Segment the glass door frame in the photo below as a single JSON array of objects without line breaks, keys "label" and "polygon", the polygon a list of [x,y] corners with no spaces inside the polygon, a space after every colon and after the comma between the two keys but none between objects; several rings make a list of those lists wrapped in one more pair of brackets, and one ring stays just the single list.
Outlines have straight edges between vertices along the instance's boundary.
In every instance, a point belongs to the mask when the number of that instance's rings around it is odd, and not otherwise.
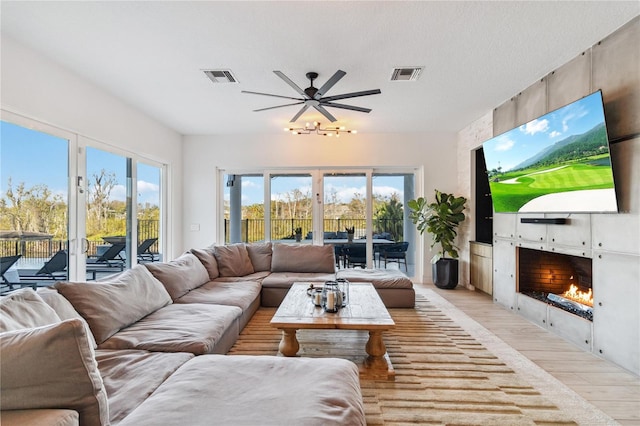
[{"label": "glass door frame", "polygon": [[[380,167],[320,168],[316,167],[298,168],[234,169],[218,168],[219,195],[218,200],[218,213],[220,218],[224,218],[224,203],[223,194],[224,176],[230,174],[262,174],[264,179],[264,199],[265,241],[271,241],[271,211],[270,207],[271,189],[271,176],[276,175],[284,175],[309,174],[312,178],[312,186],[313,206],[312,210],[313,224],[313,232],[312,245],[323,245],[324,201],[324,175],[333,173],[342,174],[364,174],[366,179],[366,244],[368,253],[373,253],[373,179],[376,174],[398,174],[413,175],[414,179],[413,187],[414,191],[412,198],[418,198],[423,191],[423,169],[419,166],[410,166],[398,167],[390,166],[388,167]],[[423,237],[418,234],[414,226],[404,229],[406,236],[411,236],[410,240],[416,242],[413,248],[415,263],[413,278],[421,277],[423,273],[423,264],[421,260],[423,256]],[[224,220],[218,220],[218,244],[224,244]],[[373,260],[368,258],[367,267],[375,267]],[[404,209],[409,208],[403,202]]]},{"label": "glass door frame", "polygon": [[29,129],[47,134],[68,141],[67,200],[67,256],[68,254],[67,262],[68,266],[67,271],[68,280],[75,280],[84,279],[84,275],[80,275],[80,268],[73,266],[78,264],[78,259],[83,256],[84,244],[79,224],[81,219],[78,215],[79,211],[78,206],[80,202],[79,191],[78,171],[81,166],[78,154],[78,135],[72,132],[2,109],[0,120]]}]

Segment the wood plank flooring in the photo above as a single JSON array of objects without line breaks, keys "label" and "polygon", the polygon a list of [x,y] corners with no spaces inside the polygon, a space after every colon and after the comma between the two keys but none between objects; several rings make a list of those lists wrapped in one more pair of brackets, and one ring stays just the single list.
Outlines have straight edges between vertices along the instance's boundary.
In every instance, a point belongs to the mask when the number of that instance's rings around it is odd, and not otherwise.
[{"label": "wood plank flooring", "polygon": [[452,290],[443,290],[428,284],[415,284],[417,294],[424,289],[432,290],[501,339],[507,344],[529,359],[591,403],[623,425],[640,425],[640,378],[618,366],[581,349],[493,302],[491,296],[479,291],[471,291],[462,286]]}]

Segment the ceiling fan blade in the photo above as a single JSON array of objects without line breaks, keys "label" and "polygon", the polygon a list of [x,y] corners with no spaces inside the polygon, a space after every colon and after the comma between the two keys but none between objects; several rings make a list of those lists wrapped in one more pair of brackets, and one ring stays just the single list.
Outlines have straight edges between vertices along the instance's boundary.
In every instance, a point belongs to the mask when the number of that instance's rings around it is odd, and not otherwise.
[{"label": "ceiling fan blade", "polygon": [[289,85],[298,93],[305,99],[309,99],[309,96],[297,85],[285,75],[280,71],[273,71],[273,72],[286,82]]},{"label": "ceiling fan blade", "polygon": [[349,93],[345,94],[326,97],[319,99],[322,102],[329,102],[335,100],[356,97],[372,95],[381,93],[380,89],[375,89],[373,90],[369,90]]},{"label": "ceiling fan blade", "polygon": [[290,121],[292,123],[296,121],[309,107],[308,103],[307,105],[306,103],[298,112]]},{"label": "ceiling fan blade", "polygon": [[252,110],[255,112],[263,111],[268,110],[284,107],[290,106],[297,105],[304,103],[305,102],[302,101],[298,102],[289,104],[281,105],[277,106],[269,107],[258,109]]},{"label": "ceiling fan blade", "polygon": [[301,100],[302,99],[292,97],[277,95],[259,92],[249,91],[242,90],[241,93],[245,93],[252,94],[267,96],[274,97],[289,99],[297,100]]},{"label": "ceiling fan blade", "polygon": [[314,99],[318,100],[337,83],[347,73],[341,70],[338,70],[316,93],[314,96]]},{"label": "ceiling fan blade", "polygon": [[334,122],[338,120],[323,107],[324,106],[318,105],[314,105],[314,108],[325,116],[330,122]]},{"label": "ceiling fan blade", "polygon": [[323,102],[321,105],[325,107],[333,107],[357,111],[361,112],[368,113],[372,111],[370,108],[365,108],[361,107],[335,103]]}]

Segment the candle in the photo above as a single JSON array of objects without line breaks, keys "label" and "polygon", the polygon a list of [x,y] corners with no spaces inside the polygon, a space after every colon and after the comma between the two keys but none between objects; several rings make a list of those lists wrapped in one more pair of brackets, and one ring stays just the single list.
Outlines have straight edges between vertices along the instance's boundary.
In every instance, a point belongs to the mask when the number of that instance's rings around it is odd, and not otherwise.
[{"label": "candle", "polygon": [[329,291],[328,293],[327,291],[326,309],[331,310],[335,309],[335,302],[334,297],[335,295],[333,291]]}]

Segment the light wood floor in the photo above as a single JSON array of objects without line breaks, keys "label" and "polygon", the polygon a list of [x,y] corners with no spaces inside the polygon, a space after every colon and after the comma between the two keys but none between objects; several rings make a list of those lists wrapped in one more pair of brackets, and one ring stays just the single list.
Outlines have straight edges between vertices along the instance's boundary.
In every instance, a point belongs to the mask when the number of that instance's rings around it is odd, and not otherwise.
[{"label": "light wood floor", "polygon": [[623,425],[640,425],[640,378],[616,365],[587,352],[494,303],[490,296],[480,291],[471,291],[459,285],[455,290],[443,290],[428,284],[415,284],[417,292],[427,288],[435,291],[441,296],[491,332],[591,403]]}]

